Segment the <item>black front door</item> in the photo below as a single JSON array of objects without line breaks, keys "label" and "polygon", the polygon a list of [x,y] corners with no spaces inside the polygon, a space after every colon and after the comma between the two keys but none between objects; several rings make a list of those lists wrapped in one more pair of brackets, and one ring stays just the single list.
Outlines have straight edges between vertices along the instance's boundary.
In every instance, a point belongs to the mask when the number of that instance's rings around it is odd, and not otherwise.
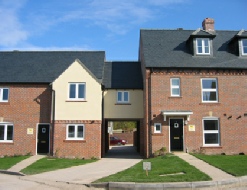
[{"label": "black front door", "polygon": [[38,127],[38,131],[37,148],[37,153],[49,153],[49,135],[50,125],[48,124],[39,124]]},{"label": "black front door", "polygon": [[170,119],[170,143],[171,151],[182,151],[183,149],[183,119]]}]

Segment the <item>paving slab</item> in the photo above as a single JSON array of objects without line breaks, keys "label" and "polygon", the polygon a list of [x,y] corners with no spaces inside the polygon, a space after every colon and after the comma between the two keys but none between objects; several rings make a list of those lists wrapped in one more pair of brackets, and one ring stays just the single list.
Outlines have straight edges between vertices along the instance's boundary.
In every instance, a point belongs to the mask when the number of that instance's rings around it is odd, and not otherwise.
[{"label": "paving slab", "polygon": [[174,154],[187,162],[191,165],[195,166],[198,169],[211,177],[213,181],[226,180],[230,179],[234,179],[235,177],[217,168],[212,166],[205,162],[187,153],[181,152],[174,152]]},{"label": "paving slab", "polygon": [[46,157],[45,155],[36,155],[32,156],[18,163],[7,170],[7,171],[12,172],[19,172],[23,169],[35,162],[40,159]]}]

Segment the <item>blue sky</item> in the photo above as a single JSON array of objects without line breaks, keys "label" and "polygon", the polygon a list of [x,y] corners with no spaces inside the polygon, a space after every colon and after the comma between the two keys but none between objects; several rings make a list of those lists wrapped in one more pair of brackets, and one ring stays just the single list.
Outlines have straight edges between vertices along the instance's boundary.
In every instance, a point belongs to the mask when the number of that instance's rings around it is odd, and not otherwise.
[{"label": "blue sky", "polygon": [[202,20],[208,17],[215,19],[215,30],[236,30],[247,29],[247,0],[69,0],[0,0],[0,51],[10,51],[14,50],[27,51],[79,51],[84,50],[95,51],[102,50],[106,51],[106,60],[138,60],[138,55],[139,39],[140,29],[174,29],[181,28],[195,30],[201,27]]}]

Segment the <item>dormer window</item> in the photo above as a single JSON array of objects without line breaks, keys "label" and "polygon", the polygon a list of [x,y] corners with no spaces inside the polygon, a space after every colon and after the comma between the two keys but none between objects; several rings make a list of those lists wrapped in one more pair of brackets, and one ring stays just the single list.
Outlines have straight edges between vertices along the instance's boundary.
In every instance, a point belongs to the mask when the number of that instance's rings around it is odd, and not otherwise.
[{"label": "dormer window", "polygon": [[206,54],[210,54],[210,42],[208,38],[197,38],[196,41],[196,53],[199,54],[203,55]]},{"label": "dormer window", "polygon": [[242,39],[242,55],[247,55],[247,39]]}]

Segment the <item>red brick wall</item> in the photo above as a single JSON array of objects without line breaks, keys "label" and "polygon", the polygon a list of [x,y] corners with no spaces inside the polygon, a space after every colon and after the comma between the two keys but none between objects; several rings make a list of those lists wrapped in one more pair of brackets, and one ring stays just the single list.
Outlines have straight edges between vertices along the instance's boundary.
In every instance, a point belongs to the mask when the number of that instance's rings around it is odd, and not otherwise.
[{"label": "red brick wall", "polygon": [[[165,122],[160,110],[185,110],[192,111],[193,113],[190,120],[187,125],[184,126],[184,148],[188,148],[189,151],[201,151],[209,154],[216,153],[237,154],[241,152],[247,153],[247,117],[243,115],[247,112],[246,106],[247,104],[247,90],[246,86],[247,82],[247,71],[233,71],[223,70],[219,71],[209,70],[200,71],[196,70],[155,70],[151,75],[150,82],[148,86],[150,94],[150,109],[145,112],[151,114],[151,121],[149,125],[151,129],[150,133],[153,134],[153,123],[162,123],[162,133],[158,135],[155,134],[151,135],[152,153],[164,146],[169,150],[169,116]],[[203,136],[202,119],[209,116],[212,111],[212,116],[219,118],[220,128],[220,147],[203,147]],[[202,103],[201,98],[201,78],[216,78],[218,81],[218,103]],[[181,97],[170,97],[170,77],[179,77],[181,85]],[[190,124],[195,125],[195,131],[188,131],[188,125]],[[242,118],[237,119],[240,115]],[[232,117],[228,119],[229,116],[233,116]],[[185,119],[187,117],[181,117]]]},{"label": "red brick wall", "polygon": [[[10,122],[14,124],[14,128],[13,143],[0,143],[0,155],[24,155],[28,153],[35,155],[36,153],[36,129],[38,123],[50,123],[51,105],[51,89],[49,85],[41,85],[23,84],[9,85],[5,84],[0,86],[9,88],[9,101],[6,103],[0,103],[0,117],[4,117],[4,122]],[[33,128],[33,134],[27,134],[27,128]]]},{"label": "red brick wall", "polygon": [[[55,121],[54,134],[54,148],[53,153],[55,156],[69,158],[83,158],[88,159],[93,157],[96,158],[101,158],[101,121],[83,121],[75,120],[77,121],[71,120],[72,121],[58,120],[60,121]],[[69,124],[84,124],[84,131],[85,139],[83,140],[66,140],[66,126]]]}]

